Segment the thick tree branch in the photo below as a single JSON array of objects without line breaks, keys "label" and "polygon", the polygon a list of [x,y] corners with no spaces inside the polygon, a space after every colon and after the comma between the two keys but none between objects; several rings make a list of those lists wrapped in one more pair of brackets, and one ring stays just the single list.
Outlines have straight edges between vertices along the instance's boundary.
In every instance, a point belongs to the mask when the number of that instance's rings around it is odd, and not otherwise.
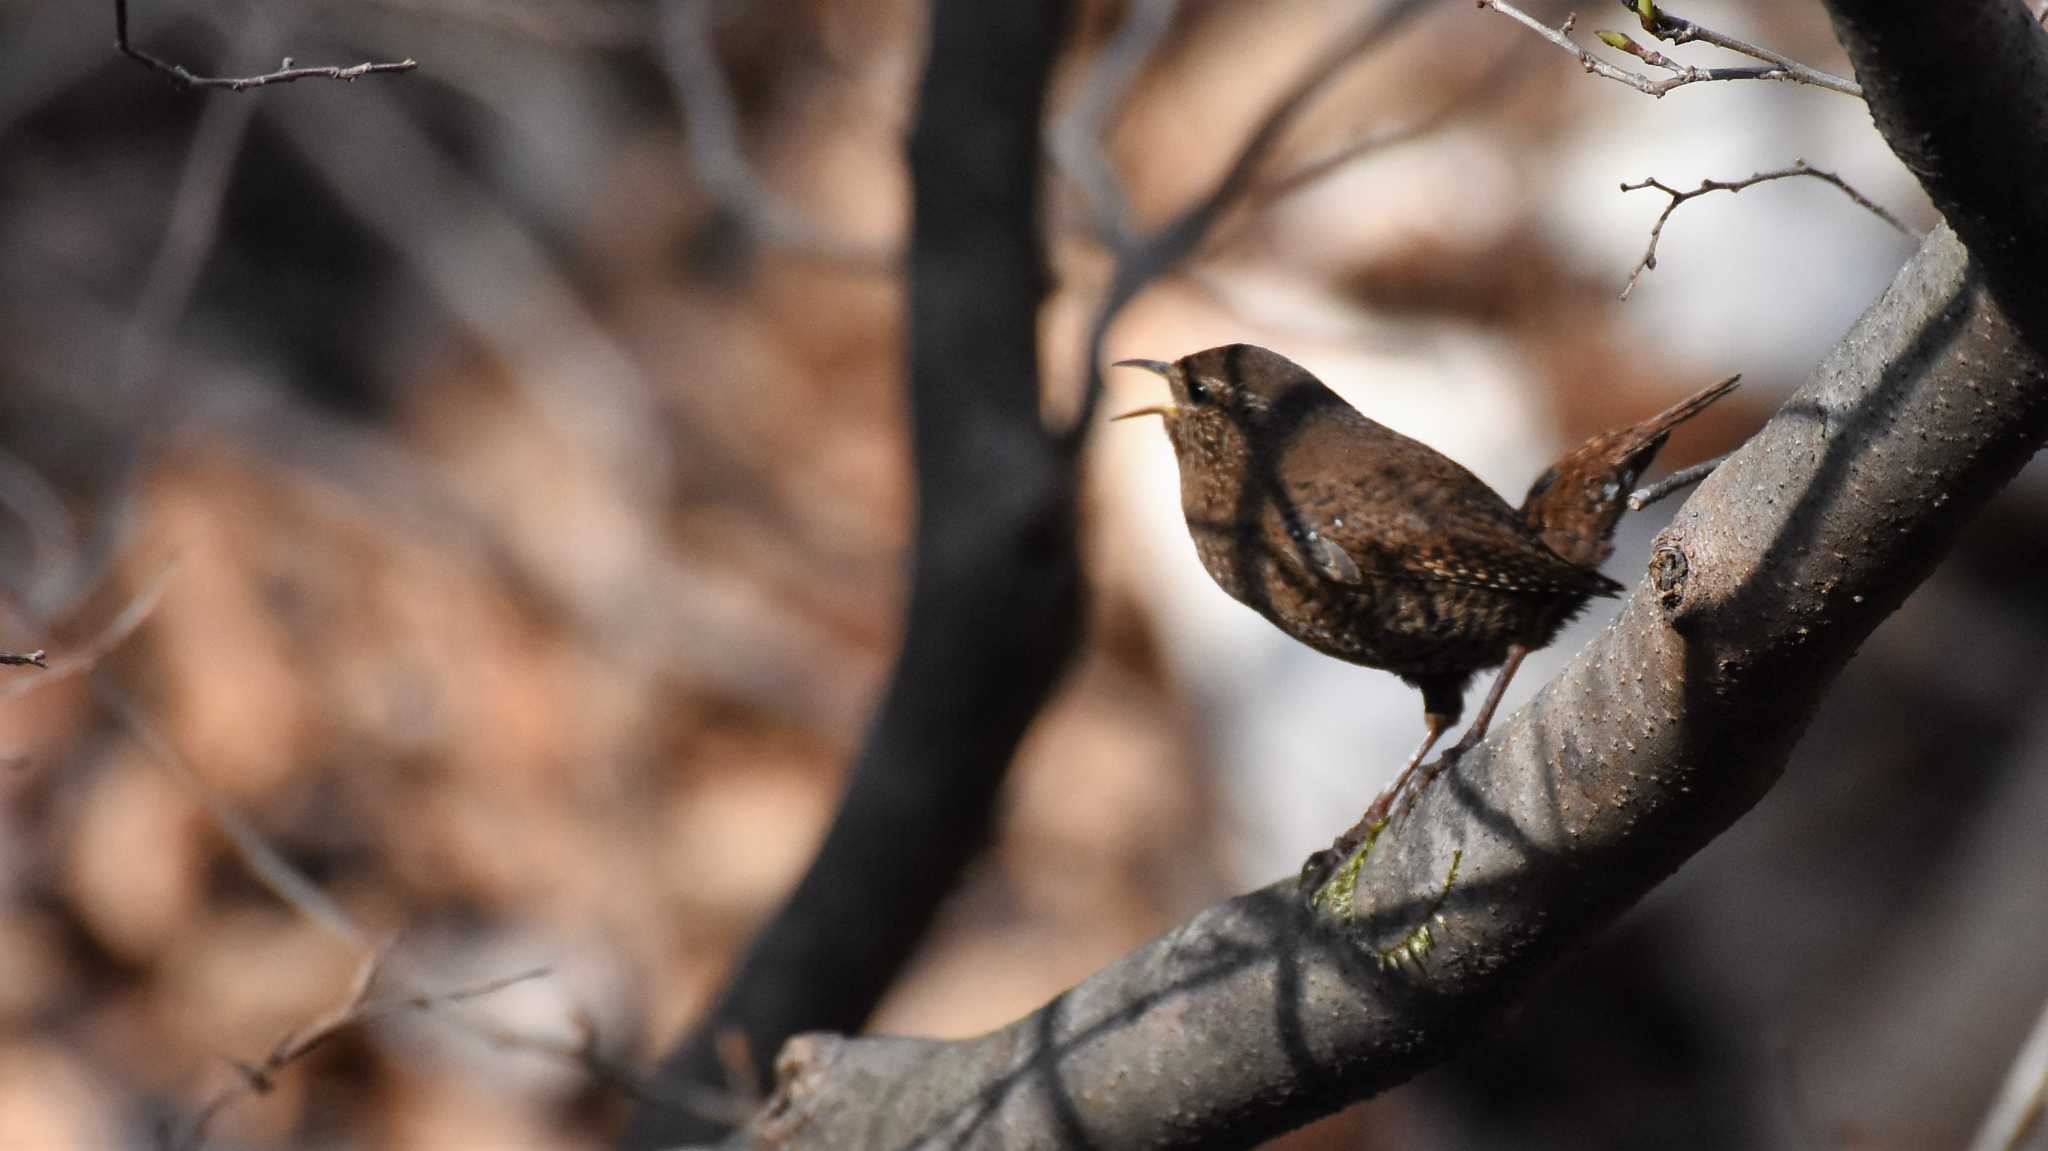
[{"label": "thick tree branch", "polygon": [[1776,779],[1822,693],[1858,645],[1930,571],[1959,529],[2048,436],[2048,371],[1983,289],[1960,242],[1940,228],[1789,404],[1703,486],[1657,543],[1648,574],[1615,622],[1527,707],[1453,768],[1307,907],[1291,880],[1212,908],[1002,1031],[960,1042],[801,1036],[782,1055],[780,1090],[741,1142],[761,1148],[1204,1148],[1245,1146],[1408,1078],[1476,1034],[1526,983],[1632,903],[1749,808]]},{"label": "thick tree branch", "polygon": [[1827,0],[1837,34],[1869,92],[1867,99],[1875,124],[1982,267],[2001,304],[2038,347],[2048,347],[2048,276],[2041,275],[2040,256],[2048,247],[2048,93],[2048,34],[2018,0],[1961,0],[1935,5],[1886,3],[1881,0]]},{"label": "thick tree branch", "polygon": [[1581,942],[1741,815],[1776,779],[1819,697],[1862,640],[1930,571],[1960,528],[2048,436],[2048,368],[2037,351],[2048,287],[2024,273],[2048,232],[2048,205],[2032,194],[2048,171],[2048,37],[1989,2],[1915,14],[1859,0],[1832,2],[1880,126],[1963,236],[1940,228],[1786,408],[1710,478],[1655,547],[1647,576],[1616,622],[1538,697],[1335,874],[1307,907],[1288,882],[1211,909],[1004,1030],[963,1042],[802,1037],[784,1051],[779,1092],[740,1142],[765,1147],[1167,1148],[1245,1145],[1409,1077],[1466,1039],[1562,953]]},{"label": "thick tree branch", "polygon": [[[902,649],[826,840],[793,894],[754,941],[719,1002],[661,1069],[665,1081],[719,1085],[727,1077],[718,1037],[736,1029],[768,1082],[773,1056],[791,1034],[814,1028],[853,1029],[863,1023],[926,930],[940,902],[987,840],[997,793],[1017,744],[1079,644],[1080,619],[1072,460],[1041,422],[1036,317],[1048,283],[1037,226],[1042,100],[1061,30],[1064,5],[1001,5],[972,0],[941,0],[933,6],[928,56],[909,150],[914,204],[909,272],[909,392],[918,501],[911,594]],[[627,1147],[654,1148],[717,1137],[719,1129],[680,1115],[643,1110],[624,1140]]]}]

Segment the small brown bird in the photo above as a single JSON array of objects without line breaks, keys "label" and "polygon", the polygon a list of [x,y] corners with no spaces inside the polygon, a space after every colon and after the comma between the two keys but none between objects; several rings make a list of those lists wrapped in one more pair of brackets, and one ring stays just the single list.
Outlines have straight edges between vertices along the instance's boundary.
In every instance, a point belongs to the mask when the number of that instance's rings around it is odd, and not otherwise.
[{"label": "small brown bird", "polygon": [[1545,646],[1593,596],[1614,596],[1622,587],[1599,573],[1630,489],[1675,427],[1733,389],[1735,378],[1713,386],[1634,426],[1596,437],[1563,458],[1536,481],[1519,511],[1467,470],[1437,451],[1366,418],[1299,365],[1263,347],[1239,344],[1203,350],[1176,361],[1126,360],[1115,365],[1149,370],[1167,380],[1173,401],[1117,416],[1161,415],[1179,461],[1183,512],[1203,566],[1222,588],[1297,639],[1336,658],[1393,672],[1422,691],[1428,733],[1395,781],[1375,802],[1360,827],[1381,824],[1408,778],[1463,710],[1463,696],[1475,672],[1503,667],[1453,757],[1481,739],[1509,681],[1527,652]]}]

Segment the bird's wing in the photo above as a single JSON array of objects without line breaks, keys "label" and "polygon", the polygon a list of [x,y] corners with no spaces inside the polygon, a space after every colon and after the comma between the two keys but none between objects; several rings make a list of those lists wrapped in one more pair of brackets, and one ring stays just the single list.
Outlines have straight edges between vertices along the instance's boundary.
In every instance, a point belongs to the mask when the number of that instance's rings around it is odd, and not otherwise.
[{"label": "bird's wing", "polygon": [[1615,594],[1621,587],[1594,570],[1574,565],[1548,548],[1512,507],[1466,469],[1434,450],[1359,416],[1291,447],[1316,462],[1314,467],[1281,468],[1272,482],[1264,528],[1268,545],[1321,578],[1354,585],[1381,578],[1461,584],[1521,593]]}]

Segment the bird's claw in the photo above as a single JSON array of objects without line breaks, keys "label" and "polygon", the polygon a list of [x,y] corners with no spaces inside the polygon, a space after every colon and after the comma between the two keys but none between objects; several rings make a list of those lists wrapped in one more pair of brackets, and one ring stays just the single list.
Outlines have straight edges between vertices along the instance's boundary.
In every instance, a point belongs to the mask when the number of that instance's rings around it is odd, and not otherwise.
[{"label": "bird's claw", "polygon": [[1300,891],[1312,893],[1320,888],[1344,856],[1335,846],[1314,851],[1303,863],[1298,877],[1297,886]]}]

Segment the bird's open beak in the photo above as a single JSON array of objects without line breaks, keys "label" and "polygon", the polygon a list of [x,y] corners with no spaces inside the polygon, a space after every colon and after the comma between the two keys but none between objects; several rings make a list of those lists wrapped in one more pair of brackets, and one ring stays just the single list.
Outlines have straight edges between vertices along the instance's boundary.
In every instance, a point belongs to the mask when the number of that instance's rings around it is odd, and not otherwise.
[{"label": "bird's open beak", "polygon": [[1177,405],[1172,403],[1152,405],[1136,409],[1110,417],[1112,422],[1148,415],[1171,416],[1177,412]]},{"label": "bird's open beak", "polygon": [[[1164,379],[1171,379],[1172,365],[1161,361],[1146,359],[1127,359],[1115,362],[1110,366],[1137,368],[1150,372]],[[1123,420],[1148,415],[1172,416],[1177,410],[1177,404],[1169,403],[1147,406],[1110,417],[1112,421]]]},{"label": "bird's open beak", "polygon": [[1145,359],[1127,359],[1113,363],[1111,367],[1132,367],[1142,369],[1164,378],[1170,377],[1172,370],[1172,365],[1161,361]]}]

